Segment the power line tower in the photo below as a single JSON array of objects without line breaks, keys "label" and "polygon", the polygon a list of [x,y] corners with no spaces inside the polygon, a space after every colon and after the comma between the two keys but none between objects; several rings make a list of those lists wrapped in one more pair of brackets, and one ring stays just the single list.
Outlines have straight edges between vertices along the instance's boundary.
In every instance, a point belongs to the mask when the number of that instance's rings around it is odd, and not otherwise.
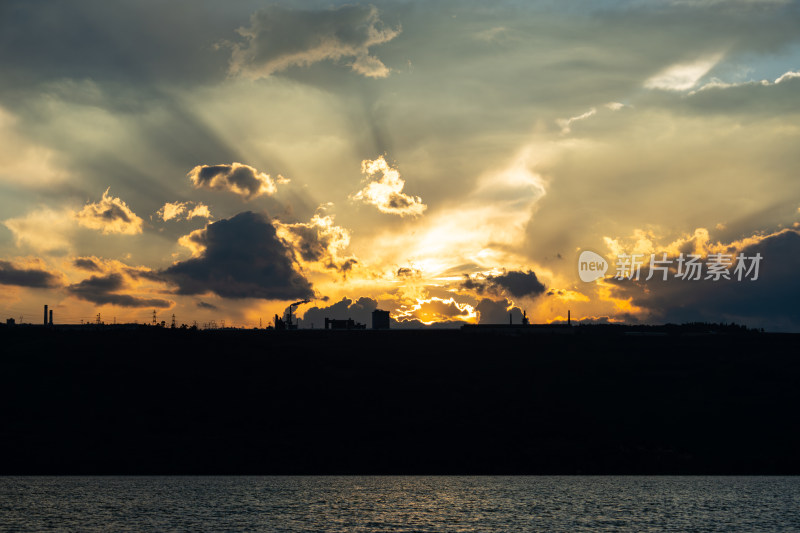
[{"label": "power line tower", "polygon": [[176,325],[176,319],[175,314],[172,314],[171,326],[171,329],[175,329]]},{"label": "power line tower", "polygon": [[153,311],[152,319],[152,323],[155,327],[157,324],[157,313],[155,309]]},{"label": "power line tower", "polygon": [[99,312],[96,317],[96,324],[99,325],[101,324],[101,315]]}]

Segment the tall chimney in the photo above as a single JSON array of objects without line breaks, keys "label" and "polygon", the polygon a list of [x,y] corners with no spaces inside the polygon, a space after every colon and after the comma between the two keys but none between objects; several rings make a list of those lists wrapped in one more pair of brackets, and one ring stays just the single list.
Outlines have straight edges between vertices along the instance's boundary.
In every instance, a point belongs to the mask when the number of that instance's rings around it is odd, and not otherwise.
[{"label": "tall chimney", "polygon": [[52,308],[49,312],[49,325],[52,326],[53,324],[53,312]]},{"label": "tall chimney", "polygon": [[571,325],[571,314],[569,309],[568,311],[568,324],[566,325]]},{"label": "tall chimney", "polygon": [[44,319],[43,323],[46,327],[48,323],[48,306],[46,303],[44,306]]}]

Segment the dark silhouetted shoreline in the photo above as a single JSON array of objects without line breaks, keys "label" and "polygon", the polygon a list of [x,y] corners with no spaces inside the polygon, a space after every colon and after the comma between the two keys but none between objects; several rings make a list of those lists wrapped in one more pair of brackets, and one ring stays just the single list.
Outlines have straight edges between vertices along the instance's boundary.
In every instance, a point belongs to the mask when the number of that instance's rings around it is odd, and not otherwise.
[{"label": "dark silhouetted shoreline", "polygon": [[714,329],[698,325],[668,328],[573,327],[570,335],[544,331],[529,335],[503,331],[336,331],[174,330],[151,327],[83,328],[1,327],[0,388],[0,474],[800,474],[800,360],[795,353],[799,335],[758,333],[734,327]]}]

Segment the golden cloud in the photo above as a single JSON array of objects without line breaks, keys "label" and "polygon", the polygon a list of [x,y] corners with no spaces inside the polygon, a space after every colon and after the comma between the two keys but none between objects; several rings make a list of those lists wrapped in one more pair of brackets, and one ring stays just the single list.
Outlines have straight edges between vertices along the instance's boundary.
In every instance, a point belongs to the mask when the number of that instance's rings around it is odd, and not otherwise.
[{"label": "golden cloud", "polygon": [[361,166],[361,172],[366,175],[366,184],[363,189],[351,196],[352,199],[373,205],[381,212],[403,216],[418,216],[423,214],[427,207],[418,196],[410,196],[402,192],[406,182],[401,178],[398,170],[391,167],[385,160],[383,155],[374,160],[363,160]]},{"label": "golden cloud", "polygon": [[118,198],[110,195],[110,187],[104,192],[100,201],[86,204],[82,210],[74,215],[81,226],[102,231],[105,234],[120,234],[133,235],[141,233],[143,220],[134,213],[125,202]]}]

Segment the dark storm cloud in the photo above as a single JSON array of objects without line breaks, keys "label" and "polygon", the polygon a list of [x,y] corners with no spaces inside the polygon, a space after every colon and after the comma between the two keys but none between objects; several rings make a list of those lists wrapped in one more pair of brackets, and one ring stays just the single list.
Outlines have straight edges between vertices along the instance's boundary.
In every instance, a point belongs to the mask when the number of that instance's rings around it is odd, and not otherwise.
[{"label": "dark storm cloud", "polygon": [[484,294],[487,290],[489,288],[485,278],[478,277],[474,278],[470,277],[469,274],[464,274],[464,280],[461,284],[459,288],[469,290],[473,290],[479,294]]},{"label": "dark storm cloud", "polygon": [[266,215],[244,211],[229,219],[225,219],[209,224],[197,237],[206,248],[199,257],[177,263],[162,272],[163,277],[178,287],[178,294],[200,294],[211,292],[225,298],[258,298],[275,300],[309,298],[314,296],[311,285],[302,275],[295,270],[291,258],[291,253],[277,236],[274,227]]},{"label": "dark storm cloud", "polygon": [[533,271],[528,270],[527,272],[521,271],[510,271],[498,276],[490,276],[486,278],[488,282],[507,291],[510,295],[518,297],[531,296],[537,296],[541,294],[545,291],[545,287],[537,278]]},{"label": "dark storm cloud", "polygon": [[198,301],[196,305],[197,305],[197,307],[201,309],[212,310],[216,310],[219,308],[215,305],[207,302],[202,301]]},{"label": "dark storm cloud", "polygon": [[125,290],[126,286],[123,276],[117,272],[103,276],[93,276],[78,283],[67,287],[68,292],[81,299],[101,305],[109,304],[124,307],[144,307],[167,308],[172,304],[168,300],[153,298],[141,298],[127,294],[120,294],[119,291]]},{"label": "dark storm cloud", "polygon": [[0,260],[0,284],[36,288],[49,288],[61,286],[61,281],[57,276],[49,272],[38,269],[33,269],[17,268],[7,261]]},{"label": "dark storm cloud", "polygon": [[126,268],[125,273],[129,276],[134,279],[144,279],[155,282],[161,282],[165,281],[163,276],[162,276],[157,272],[149,270],[132,268]]},{"label": "dark storm cloud", "polygon": [[633,297],[632,303],[648,310],[657,321],[678,323],[699,321],[710,322],[730,321],[766,329],[800,331],[800,310],[793,296],[800,293],[800,234],[794,231],[787,230],[765,238],[761,241],[743,249],[744,257],[751,257],[758,253],[762,256],[757,280],[744,279],[740,281],[722,279],[718,281],[707,280],[689,281],[669,277],[667,281],[662,281],[660,272],[647,282],[647,269],[642,270],[639,282],[624,280],[614,282],[615,296],[625,298]]},{"label": "dark storm cloud", "polygon": [[342,263],[337,265],[334,263],[330,264],[336,268],[340,271],[344,273],[351,271],[354,266],[358,264],[358,260],[354,258],[349,258]]},{"label": "dark storm cloud", "polygon": [[182,0],[166,3],[149,0],[125,0],[111,3],[98,0],[79,0],[67,3],[54,0],[31,2],[23,0],[4,0],[0,5],[0,64],[5,75],[0,78],[0,87],[17,86],[23,88],[44,79],[74,78],[79,79],[112,80],[140,85],[149,80],[198,81],[224,77],[226,52],[214,50],[213,44],[231,33],[243,16],[238,14],[235,6],[224,9],[211,3]]},{"label": "dark storm cloud", "polygon": [[479,324],[509,324],[509,313],[514,324],[521,324],[522,320],[522,311],[517,307],[512,307],[512,303],[507,300],[495,301],[484,297],[478,304],[476,308],[479,314]]},{"label": "dark storm cloud", "polygon": [[255,78],[265,77],[293,66],[306,66],[325,60],[338,61],[345,58],[351,70],[368,77],[386,77],[390,70],[376,57],[370,54],[370,47],[390,41],[400,32],[399,28],[384,27],[375,6],[346,5],[336,8],[319,11],[292,10],[279,6],[271,6],[252,15],[249,27],[239,28],[240,41],[226,44],[232,49],[230,65],[231,72]]},{"label": "dark storm cloud", "polygon": [[317,227],[297,224],[299,225],[295,225],[287,226],[289,230],[296,238],[294,242],[295,249],[302,259],[309,262],[319,261],[323,259],[327,254],[329,246],[329,240],[320,236]]},{"label": "dark storm cloud", "polygon": [[497,276],[484,276],[472,278],[466,275],[464,280],[460,286],[462,289],[473,290],[480,294],[488,293],[495,294],[499,294],[503,293],[519,298],[529,296],[537,296],[545,292],[546,288],[538,279],[536,275],[532,270],[526,271],[509,271]]},{"label": "dark storm cloud", "polygon": [[396,272],[396,276],[399,278],[406,278],[404,279],[419,277],[420,274],[420,270],[412,267],[400,267]]},{"label": "dark storm cloud", "polygon": [[281,236],[291,243],[293,251],[305,262],[320,262],[330,269],[337,270],[345,275],[359,262],[355,257],[343,258],[339,257],[340,250],[346,248],[349,242],[349,232],[343,228],[335,225],[327,217],[323,218],[314,217],[310,223],[281,224],[282,228],[290,234]]},{"label": "dark storm cloud", "polygon": [[269,175],[259,171],[250,166],[235,162],[231,164],[203,165],[194,167],[188,174],[195,188],[203,188],[233,192],[248,200],[264,194],[271,195],[275,193],[277,189],[275,180]]},{"label": "dark storm cloud", "polygon": [[102,271],[100,267],[93,259],[89,258],[77,258],[73,260],[73,265],[78,268],[89,271],[101,272]]},{"label": "dark storm cloud", "polygon": [[304,325],[309,327],[313,323],[315,328],[320,328],[324,327],[324,318],[345,320],[352,318],[355,322],[364,324],[371,328],[372,320],[372,313],[377,307],[377,301],[366,297],[362,297],[355,301],[345,297],[340,301],[329,306],[320,308],[315,306],[306,310],[303,316]]}]

